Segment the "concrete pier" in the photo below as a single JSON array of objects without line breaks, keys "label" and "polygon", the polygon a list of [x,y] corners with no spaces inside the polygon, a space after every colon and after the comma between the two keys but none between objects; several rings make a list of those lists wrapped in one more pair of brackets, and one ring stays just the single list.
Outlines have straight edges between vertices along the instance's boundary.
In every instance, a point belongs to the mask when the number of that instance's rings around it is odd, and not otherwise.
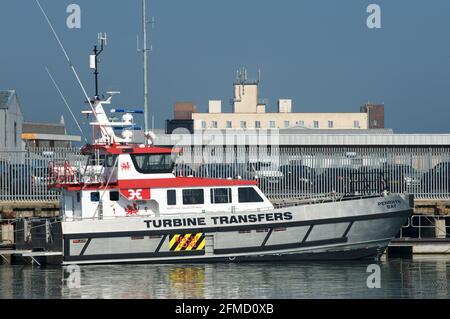
[{"label": "concrete pier", "polygon": [[1,233],[0,231],[1,236],[0,239],[1,239],[0,243],[3,245],[9,245],[13,246],[15,244],[14,227],[12,224],[4,224],[0,227]]},{"label": "concrete pier", "polygon": [[59,202],[55,201],[51,202],[36,202],[30,201],[28,202],[24,201],[22,202],[0,202],[0,263],[7,264],[14,262],[15,256],[21,256],[25,253],[31,253],[31,251],[21,250],[16,250],[15,233],[16,230],[13,221],[21,219],[44,218],[54,218],[60,215]]},{"label": "concrete pier", "polygon": [[435,234],[437,239],[446,239],[447,235],[446,224],[446,220],[443,218],[435,218]]},{"label": "concrete pier", "polygon": [[426,238],[427,239],[407,238],[400,239],[394,239],[389,246],[386,254],[390,257],[427,254],[450,254],[450,239]]},{"label": "concrete pier", "polygon": [[59,216],[60,211],[59,206],[59,202],[55,201],[51,202],[43,202],[24,201],[20,202],[0,202],[0,219],[7,220],[14,220],[24,218],[51,218]]},{"label": "concrete pier", "polygon": [[427,215],[450,216],[450,201],[446,200],[429,200],[415,199],[414,204],[414,210],[415,214],[420,215]]}]

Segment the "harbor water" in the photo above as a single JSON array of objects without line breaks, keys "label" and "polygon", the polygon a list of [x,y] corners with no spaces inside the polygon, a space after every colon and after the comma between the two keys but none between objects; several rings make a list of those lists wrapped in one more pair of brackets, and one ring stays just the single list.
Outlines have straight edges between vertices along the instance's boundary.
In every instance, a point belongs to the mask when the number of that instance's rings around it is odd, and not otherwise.
[{"label": "harbor water", "polygon": [[368,288],[368,279],[372,273],[367,271],[372,261],[342,262],[261,263],[247,264],[154,265],[102,265],[80,267],[75,286],[67,281],[69,272],[67,268],[0,265],[0,299],[65,299],[69,298],[156,299],[285,299],[336,298],[340,299],[355,298],[369,299],[374,298],[449,298],[450,284],[450,257],[443,256],[416,256],[412,259],[389,259],[378,262],[380,273],[379,288]]}]

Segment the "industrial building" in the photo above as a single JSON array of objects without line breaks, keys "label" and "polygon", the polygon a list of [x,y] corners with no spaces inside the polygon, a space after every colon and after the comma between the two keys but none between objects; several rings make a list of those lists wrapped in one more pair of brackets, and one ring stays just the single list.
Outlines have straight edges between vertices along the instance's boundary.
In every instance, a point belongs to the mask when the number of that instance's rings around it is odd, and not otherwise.
[{"label": "industrial building", "polygon": [[36,148],[40,147],[49,148],[67,148],[72,147],[73,143],[81,142],[81,137],[77,136],[69,135],[66,129],[63,117],[62,116],[60,123],[37,123],[25,122],[23,125],[22,133],[21,137],[25,143],[27,148]]},{"label": "industrial building", "polygon": [[246,75],[246,71],[242,71],[238,76],[234,84],[234,96],[232,102],[232,112],[224,112],[221,100],[210,100],[207,113],[197,112],[197,107],[191,103],[175,103],[175,119],[167,122],[167,133],[172,133],[177,127],[186,128],[191,131],[191,125],[194,130],[208,130],[213,129],[234,130],[257,129],[291,129],[295,128],[302,129],[325,130],[353,130],[384,129],[384,105],[369,103],[360,108],[360,112],[348,113],[344,112],[324,113],[301,113],[293,112],[293,99],[279,99],[277,112],[267,112],[267,102],[259,98],[259,80],[249,81]]},{"label": "industrial building", "polygon": [[0,130],[0,151],[22,150],[24,146],[21,139],[23,119],[23,115],[21,109],[20,103],[15,90],[8,90],[6,91],[0,91],[0,123],[1,121]]},{"label": "industrial building", "polygon": [[0,152],[11,151],[22,151],[28,148],[46,147],[47,148],[56,148],[60,147],[65,148],[71,147],[73,143],[81,142],[81,137],[68,134],[62,117],[60,123],[39,123],[25,122],[22,112],[21,106],[16,91],[12,90],[0,91]]},{"label": "industrial building", "polygon": [[174,106],[174,119],[170,120],[167,120],[166,125],[166,134],[171,134],[178,129],[182,129],[191,134],[195,133],[194,132],[194,121],[192,120],[193,114],[197,112],[197,106],[192,103],[188,102],[177,102]]}]

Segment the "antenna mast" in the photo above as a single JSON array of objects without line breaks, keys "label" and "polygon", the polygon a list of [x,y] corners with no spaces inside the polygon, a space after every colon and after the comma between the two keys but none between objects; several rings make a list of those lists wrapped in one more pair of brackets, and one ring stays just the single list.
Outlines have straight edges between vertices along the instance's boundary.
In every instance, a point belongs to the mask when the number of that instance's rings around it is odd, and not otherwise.
[{"label": "antenna mast", "polygon": [[147,36],[147,22],[148,24],[146,13],[146,0],[142,0],[143,20],[143,34],[144,38],[143,51],[144,73],[144,122],[145,132],[149,131],[148,114],[149,95],[148,90],[148,59]]},{"label": "antenna mast", "polygon": [[98,67],[98,58],[103,51],[104,51],[104,47],[107,43],[107,38],[106,34],[100,33],[98,35],[98,45],[100,46],[100,50],[98,50],[98,46],[96,45],[94,46],[93,55],[91,55],[90,66],[94,71],[95,79],[95,98],[96,100],[99,96],[99,83],[98,78],[99,74]]}]

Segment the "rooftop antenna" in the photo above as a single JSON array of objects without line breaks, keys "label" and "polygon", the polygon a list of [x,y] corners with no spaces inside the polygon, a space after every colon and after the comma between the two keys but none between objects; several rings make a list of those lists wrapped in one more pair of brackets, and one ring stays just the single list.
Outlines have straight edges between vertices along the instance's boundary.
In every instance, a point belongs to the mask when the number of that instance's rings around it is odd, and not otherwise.
[{"label": "rooftop antenna", "polygon": [[238,83],[243,85],[247,83],[248,79],[248,76],[247,69],[243,67],[237,71],[237,81]]},{"label": "rooftop antenna", "polygon": [[[94,116],[97,117],[97,114],[93,105],[87,93],[72,62],[67,52],[60,39],[51,22],[48,17],[39,0],[35,0],[36,3],[40,9],[55,38],[57,41],[67,61],[80,86],[87,101],[88,102]],[[100,128],[104,133],[107,137],[109,135],[102,125]]]},{"label": "rooftop antenna", "polygon": [[[95,45],[93,50],[94,54],[90,56],[90,68],[94,70],[95,80],[95,99],[98,99],[99,95],[99,91],[98,78],[99,74],[98,67],[98,58],[104,50],[104,48],[107,44],[107,34],[105,33],[98,33],[98,45]],[[98,47],[100,47],[100,50],[98,50]]]}]

